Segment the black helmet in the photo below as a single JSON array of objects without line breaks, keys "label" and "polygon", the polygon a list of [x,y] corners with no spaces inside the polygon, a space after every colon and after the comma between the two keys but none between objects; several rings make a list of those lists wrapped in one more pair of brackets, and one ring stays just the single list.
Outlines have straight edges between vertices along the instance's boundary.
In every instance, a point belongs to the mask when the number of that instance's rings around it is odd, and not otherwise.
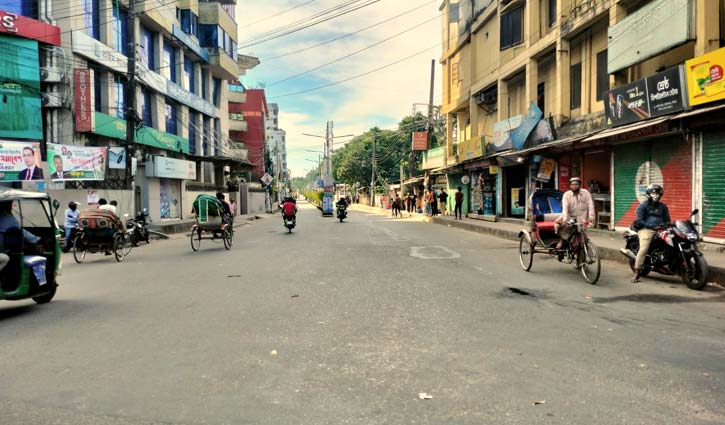
[{"label": "black helmet", "polygon": [[662,186],[661,186],[657,184],[651,184],[647,187],[646,191],[646,195],[648,199],[654,202],[658,202],[660,200],[664,193]]}]

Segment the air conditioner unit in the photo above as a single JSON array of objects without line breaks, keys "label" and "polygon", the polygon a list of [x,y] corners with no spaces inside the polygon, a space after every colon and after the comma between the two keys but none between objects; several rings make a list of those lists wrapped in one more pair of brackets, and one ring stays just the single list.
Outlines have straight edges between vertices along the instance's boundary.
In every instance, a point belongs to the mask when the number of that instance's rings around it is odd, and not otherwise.
[{"label": "air conditioner unit", "polygon": [[61,69],[54,67],[40,67],[40,77],[42,82],[49,83],[58,83],[62,81],[63,77],[63,72]]},{"label": "air conditioner unit", "polygon": [[58,108],[62,107],[62,97],[60,93],[48,92],[41,94],[41,101],[43,107],[52,108]]}]

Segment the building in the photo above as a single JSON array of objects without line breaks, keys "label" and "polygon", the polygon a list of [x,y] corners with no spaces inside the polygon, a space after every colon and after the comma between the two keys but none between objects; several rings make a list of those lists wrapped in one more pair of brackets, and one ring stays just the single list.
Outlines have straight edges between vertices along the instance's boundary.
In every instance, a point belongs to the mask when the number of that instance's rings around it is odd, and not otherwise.
[{"label": "building", "polygon": [[527,197],[538,188],[568,189],[568,179],[575,175],[583,178],[585,187],[593,192],[597,208],[597,226],[604,228],[627,228],[649,182],[663,183],[673,216],[683,218],[694,208],[700,207],[706,240],[721,241],[725,239],[725,192],[713,181],[725,177],[713,162],[723,153],[723,139],[714,123],[723,120],[719,91],[717,66],[724,54],[718,50],[723,44],[723,2],[704,0],[553,0],[530,1],[476,0],[446,0],[441,4],[444,51],[441,59],[443,86],[442,112],[448,117],[446,148],[427,152],[424,160],[429,186],[466,187],[466,208],[472,215],[490,219],[497,217],[524,217]]},{"label": "building", "polygon": [[265,147],[267,135],[266,130],[266,125],[268,113],[266,98],[264,89],[245,89],[246,101],[240,106],[244,119],[247,123],[246,128],[238,133],[235,132],[231,139],[235,140],[239,140],[244,142],[248,151],[248,160],[252,165],[251,177],[250,181],[257,182],[266,173],[265,164]]},{"label": "building", "polygon": [[287,185],[289,180],[289,176],[287,170],[286,132],[279,128],[279,106],[273,102],[268,105],[269,116],[267,117],[266,128],[267,135],[266,140],[266,148],[269,155],[272,166],[271,174],[275,177],[277,184],[278,192],[282,192]]}]

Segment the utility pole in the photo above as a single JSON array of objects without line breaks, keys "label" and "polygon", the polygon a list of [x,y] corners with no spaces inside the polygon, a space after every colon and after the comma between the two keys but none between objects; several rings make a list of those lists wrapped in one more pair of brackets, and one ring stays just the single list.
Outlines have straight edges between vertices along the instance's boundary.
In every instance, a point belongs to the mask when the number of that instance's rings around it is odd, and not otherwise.
[{"label": "utility pole", "polygon": [[[128,38],[127,53],[127,73],[126,100],[126,145],[125,149],[126,155],[126,181],[131,191],[134,190],[133,183],[133,179],[131,175],[131,154],[132,148],[135,142],[136,118],[136,50],[135,23],[136,23],[135,0],[129,0],[128,6],[127,23]],[[136,211],[136,206],[132,206],[132,211]]]},{"label": "utility pole", "polygon": [[374,194],[376,167],[376,162],[375,158],[376,152],[376,145],[377,133],[374,133],[373,136],[372,162],[372,172],[370,190],[370,206],[375,206]]},{"label": "utility pole", "polygon": [[[431,62],[431,71],[429,92],[428,113],[428,123],[427,127],[429,134],[429,143],[432,139],[433,135],[433,112],[434,108],[433,104],[434,98],[435,65],[435,58]],[[411,150],[409,158],[409,176],[412,177],[415,175],[416,167],[416,151]]]}]

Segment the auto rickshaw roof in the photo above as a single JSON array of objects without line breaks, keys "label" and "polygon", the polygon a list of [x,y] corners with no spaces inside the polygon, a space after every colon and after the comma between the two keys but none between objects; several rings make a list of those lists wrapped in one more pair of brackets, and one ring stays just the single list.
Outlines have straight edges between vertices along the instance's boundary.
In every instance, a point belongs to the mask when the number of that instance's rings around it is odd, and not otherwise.
[{"label": "auto rickshaw roof", "polygon": [[26,199],[43,200],[49,200],[50,196],[46,193],[40,192],[35,192],[15,190],[10,190],[6,191],[0,192],[0,201],[9,201]]}]

